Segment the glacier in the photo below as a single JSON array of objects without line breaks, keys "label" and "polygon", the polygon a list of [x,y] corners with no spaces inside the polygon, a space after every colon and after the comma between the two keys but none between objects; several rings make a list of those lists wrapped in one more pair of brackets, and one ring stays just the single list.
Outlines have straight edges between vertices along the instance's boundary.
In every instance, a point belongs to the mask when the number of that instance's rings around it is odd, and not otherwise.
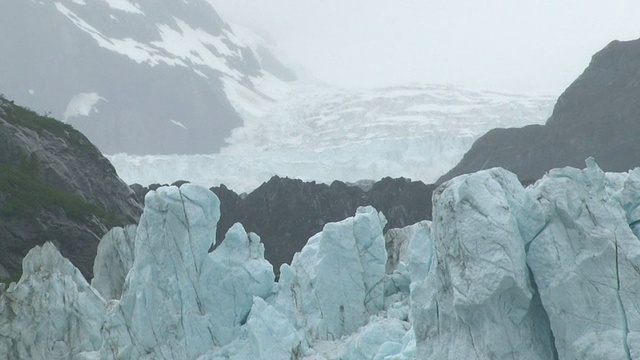
[{"label": "glacier", "polygon": [[62,257],[53,244],[47,242],[43,247],[38,246],[31,250],[23,260],[23,275],[19,282],[10,284],[0,299],[0,357],[7,359],[27,359],[40,360],[73,358],[78,359],[90,359],[93,353],[101,348],[103,342],[100,328],[107,319],[107,301],[92,287],[88,284],[78,269],[68,260]]},{"label": "glacier", "polygon": [[535,204],[526,195],[516,176],[500,168],[468,176],[463,176],[434,194],[434,216],[430,234],[435,250],[426,276],[415,283],[412,292],[414,323],[417,351],[426,358],[439,359],[547,359],[552,358],[551,334],[543,308],[534,301],[534,292],[526,262],[525,245],[535,229]]},{"label": "glacier", "polygon": [[95,288],[106,300],[116,299],[120,299],[122,293],[122,289],[127,275],[133,266],[137,225],[133,224],[123,228],[121,227],[114,227],[101,239],[94,262],[93,272],[94,276],[91,282],[91,286]]},{"label": "glacier", "polygon": [[234,129],[219,153],[192,155],[129,155],[124,153],[107,155],[121,177],[129,184],[171,183],[182,180],[209,187],[224,184],[238,193],[251,191],[275,175],[328,183],[337,180],[354,183],[362,179],[377,180],[387,176],[404,177],[431,183],[458,163],[478,137],[495,127],[517,127],[532,124],[543,124],[551,113],[555,98],[551,96],[512,94],[474,90],[448,85],[416,85],[369,89],[343,89],[325,84],[301,80],[287,83],[284,87],[265,78],[261,86],[270,88],[270,98],[256,99],[243,92],[227,91],[230,100],[243,119],[243,126]]},{"label": "glacier", "polygon": [[565,168],[552,170],[535,184],[523,188],[515,175],[499,167],[455,178],[441,185],[433,196],[433,220],[383,232],[386,217],[371,207],[362,207],[350,218],[325,225],[294,258],[290,265],[283,264],[277,281],[271,265],[264,259],[264,247],[257,234],[247,233],[240,223],[233,226],[218,245],[214,235],[220,215],[219,202],[213,193],[194,184],[160,188],[147,194],[145,211],[138,225],[114,229],[101,240],[91,286],[51,243],[33,249],[23,261],[23,278],[7,287],[0,286],[0,357],[11,359],[325,359],[488,359],[511,358],[536,359],[632,359],[640,357],[640,168],[624,173],[605,173],[589,158],[585,169]]}]

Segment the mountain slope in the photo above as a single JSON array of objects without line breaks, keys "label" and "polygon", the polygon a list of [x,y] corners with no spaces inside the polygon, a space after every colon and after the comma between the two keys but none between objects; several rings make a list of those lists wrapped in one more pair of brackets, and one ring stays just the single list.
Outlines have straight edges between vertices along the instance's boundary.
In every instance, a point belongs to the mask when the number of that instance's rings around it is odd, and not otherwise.
[{"label": "mountain slope", "polygon": [[207,153],[217,152],[233,128],[243,124],[232,102],[238,102],[239,94],[245,97],[244,101],[269,101],[269,94],[260,86],[264,83],[277,84],[282,82],[263,69],[261,63],[273,64],[275,59],[267,57],[268,49],[262,49],[262,56],[236,36],[230,26],[221,19],[207,2],[199,0],[158,2],[149,0],[131,1],[30,0],[26,1],[3,1],[0,5],[0,45],[7,56],[0,57],[0,88],[11,98],[41,112],[50,112],[54,117],[63,119],[81,131],[105,153],[126,152],[134,154]]},{"label": "mountain slope", "polygon": [[0,277],[12,276],[20,272],[22,259],[32,247],[50,240],[89,278],[100,237],[112,226],[138,222],[141,211],[134,194],[118,177],[113,167],[83,135],[68,125],[51,118],[44,117],[0,97],[0,251],[3,255],[0,259]]},{"label": "mountain slope", "polygon": [[637,140],[637,135],[640,131],[640,60],[640,40],[624,42],[615,41],[593,56],[591,63],[580,77],[559,97],[552,114],[544,126],[531,126],[518,129],[495,129],[478,139],[457,166],[437,181],[441,182],[462,174],[499,166],[514,172],[523,180],[539,179],[545,172],[555,167],[578,166],[589,156],[593,156],[605,171],[625,171],[640,164],[640,144]]}]

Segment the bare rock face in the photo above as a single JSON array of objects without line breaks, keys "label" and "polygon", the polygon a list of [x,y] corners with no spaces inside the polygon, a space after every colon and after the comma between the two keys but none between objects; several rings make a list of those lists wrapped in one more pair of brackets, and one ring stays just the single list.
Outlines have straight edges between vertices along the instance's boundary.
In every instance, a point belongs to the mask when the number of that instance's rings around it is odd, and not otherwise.
[{"label": "bare rock face", "polygon": [[0,97],[0,251],[3,255],[0,260],[0,264],[13,278],[19,274],[22,259],[32,247],[51,241],[88,279],[92,273],[91,269],[100,237],[112,226],[136,223],[142,210],[133,193],[119,178],[110,163],[86,137],[72,127],[53,119],[41,116]]},{"label": "bare rock face", "polygon": [[637,135],[640,131],[640,104],[637,100],[640,96],[640,40],[623,42],[615,41],[593,56],[591,63],[580,77],[559,97],[552,114],[545,125],[532,125],[521,128],[492,130],[477,140],[458,165],[438,180],[439,184],[458,175],[499,166],[511,171],[524,181],[539,179],[550,169],[564,166],[581,167],[586,158],[593,156],[604,171],[625,171],[640,165],[640,144],[637,140]]},{"label": "bare rock face", "polygon": [[359,206],[373,206],[384,214],[388,221],[386,229],[403,227],[431,217],[431,193],[435,186],[403,178],[385,178],[375,183],[366,191],[358,187],[335,181],[329,185],[286,178],[274,177],[243,198],[224,186],[212,188],[221,201],[221,216],[217,237],[221,237],[235,222],[241,222],[247,230],[259,234],[265,245],[265,257],[278,269],[282,263],[290,263],[295,253],[301,250],[309,238],[322,230],[325,224],[342,220],[353,215]]}]

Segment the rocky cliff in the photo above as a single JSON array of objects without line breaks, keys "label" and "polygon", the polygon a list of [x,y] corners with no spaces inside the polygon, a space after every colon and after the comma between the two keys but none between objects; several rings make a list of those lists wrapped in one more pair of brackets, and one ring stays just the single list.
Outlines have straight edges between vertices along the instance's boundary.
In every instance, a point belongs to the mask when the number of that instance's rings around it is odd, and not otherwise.
[{"label": "rocky cliff", "polygon": [[458,175],[498,166],[516,173],[521,180],[527,181],[541,178],[543,174],[553,168],[565,166],[579,166],[591,155],[605,171],[625,171],[640,164],[640,144],[637,140],[637,135],[640,131],[640,54],[640,40],[624,42],[615,41],[593,56],[591,63],[580,77],[559,97],[552,114],[545,125],[532,125],[521,128],[492,130],[477,140],[458,165],[438,180],[439,184]]},{"label": "rocky cliff", "polygon": [[113,167],[87,138],[71,126],[28,110],[0,97],[0,254],[0,277],[14,276],[20,272],[22,259],[32,247],[48,241],[53,242],[68,259],[86,276],[90,276],[98,242],[111,226],[137,222],[142,209],[135,199],[135,194],[119,179]]}]

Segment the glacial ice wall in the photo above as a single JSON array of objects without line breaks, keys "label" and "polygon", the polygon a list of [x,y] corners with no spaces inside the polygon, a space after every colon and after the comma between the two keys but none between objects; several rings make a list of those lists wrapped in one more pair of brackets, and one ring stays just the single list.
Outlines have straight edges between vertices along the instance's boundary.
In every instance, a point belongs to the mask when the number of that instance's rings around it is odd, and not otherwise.
[{"label": "glacial ice wall", "polygon": [[519,230],[535,224],[536,216],[529,216],[530,211],[538,209],[528,199],[516,176],[500,168],[468,176],[463,176],[434,194],[434,219],[430,233],[435,245],[435,259],[424,279],[416,279],[412,295],[414,326],[418,350],[425,358],[442,359],[549,359],[552,353],[551,336],[544,310],[533,301],[534,293],[526,263],[525,244],[527,240]]},{"label": "glacial ice wall", "polygon": [[107,303],[94,288],[88,284],[78,269],[68,260],[62,257],[53,244],[47,243],[41,247],[37,246],[31,250],[23,260],[23,276],[17,283],[12,283],[0,297],[0,358],[12,360],[25,359],[41,360],[58,359],[82,359],[87,355],[100,349],[102,344],[101,326],[106,321]]},{"label": "glacial ice wall", "polygon": [[137,225],[129,225],[123,228],[119,227],[115,227],[103,236],[98,247],[93,269],[94,277],[91,282],[91,286],[95,288],[104,298],[108,300],[121,298],[122,293],[122,289],[127,275],[133,266],[134,256],[135,237],[137,229]]},{"label": "glacial ice wall", "polygon": [[50,244],[33,249],[25,259],[23,279],[0,291],[0,357],[11,359],[311,359],[487,359],[510,358],[543,359],[632,359],[640,357],[640,248],[637,234],[640,221],[640,168],[626,173],[605,173],[590,159],[586,169],[558,168],[530,187],[523,188],[513,173],[497,168],[459,177],[444,184],[434,193],[433,222],[426,221],[387,233],[387,253],[383,231],[386,218],[371,207],[360,208],[354,217],[326,225],[289,264],[282,267],[280,279],[275,283],[272,266],[263,259],[264,248],[256,234],[247,233],[239,223],[232,227],[221,244],[211,253],[220,203],[210,191],[193,185],[163,188],[147,195],[145,212],[137,228],[114,229],[102,241],[96,264],[96,277],[90,286],[73,266]]},{"label": "glacial ice wall", "polygon": [[527,256],[527,261],[535,277],[543,305],[548,313],[560,359],[608,358],[613,359],[635,359],[640,357],[640,253],[640,241],[631,228],[638,219],[637,210],[640,204],[637,189],[640,178],[640,168],[633,171],[623,180],[605,173],[590,159],[587,169],[582,171],[574,169],[552,170],[529,194],[543,206],[544,226],[530,244]]}]

